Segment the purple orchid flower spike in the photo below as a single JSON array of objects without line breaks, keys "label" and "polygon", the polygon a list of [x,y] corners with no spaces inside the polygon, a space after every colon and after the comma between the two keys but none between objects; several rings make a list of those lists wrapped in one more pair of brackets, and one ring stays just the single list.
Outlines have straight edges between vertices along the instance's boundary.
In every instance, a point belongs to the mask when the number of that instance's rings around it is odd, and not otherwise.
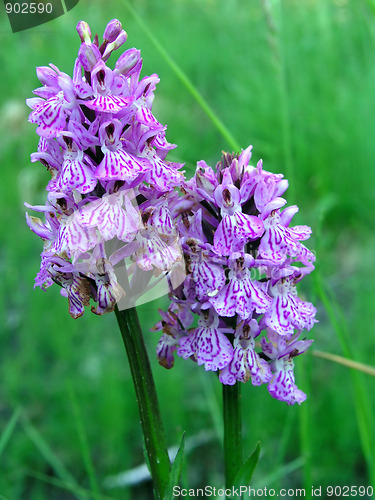
[{"label": "purple orchid flower spike", "polygon": [[[225,153],[214,169],[201,160],[192,179],[185,180],[181,165],[168,160],[167,155],[175,146],[166,140],[166,127],[157,120],[152,110],[158,76],[154,74],[140,79],[142,59],[138,49],[129,49],[120,56],[113,69],[107,64],[111,54],[126,42],[127,36],[119,21],[114,19],[106,27],[101,44],[85,22],[78,23],[77,30],[81,40],[72,78],[52,65],[38,68],[37,75],[42,85],[28,102],[31,110],[29,121],[37,124],[37,133],[40,137],[38,152],[32,155],[32,161],[42,163],[52,175],[47,187],[47,203],[31,208],[44,215],[44,219],[26,214],[28,227],[43,240],[41,265],[34,284],[45,289],[57,282],[68,299],[70,315],[77,319],[89,305],[93,313],[100,315],[113,310],[130,307],[165,279],[172,304],[157,329],[164,331],[157,352],[160,363],[167,368],[172,368],[174,354],[185,359],[191,358],[207,370],[218,371],[221,382],[227,385],[250,380],[254,386],[266,383],[271,395],[290,404],[301,403],[306,396],[294,385],[293,358],[307,349],[311,342],[300,338],[302,330],[310,331],[315,323],[316,308],[297,296],[297,284],[314,269],[315,256],[303,243],[310,237],[311,229],[305,225],[291,226],[292,219],[298,210],[297,206],[285,207],[288,182],[282,175],[265,171],[261,160],[255,167],[249,164],[252,156],[252,145],[238,154]],[[198,327],[193,327],[193,317],[198,315]]]},{"label": "purple orchid flower spike", "polygon": [[[288,181],[280,174],[274,174],[264,170],[262,160],[254,167],[249,164],[253,148],[249,146],[238,155],[224,153],[215,170],[202,161],[198,162],[195,176],[182,184],[182,195],[172,211],[181,239],[187,275],[177,294],[170,294],[172,303],[187,308],[193,313],[199,315],[199,326],[167,339],[163,338],[160,345],[186,359],[190,358],[205,366],[206,370],[219,371],[219,380],[226,385],[234,385],[237,381],[246,382],[250,379],[254,386],[266,384],[271,395],[289,404],[300,403],[307,397],[295,385],[292,358],[307,349],[311,341],[297,340],[293,331],[310,330],[316,321],[316,310],[313,305],[298,298],[296,284],[313,270],[314,255],[300,243],[310,237],[311,231],[307,226],[289,227],[298,207],[283,208],[287,201],[282,197],[288,186]],[[268,331],[269,344],[264,338]],[[176,309],[177,321],[180,315]]]},{"label": "purple orchid flower spike", "polygon": [[[120,56],[113,70],[108,64],[109,57],[126,42],[127,35],[118,20],[114,19],[106,26],[101,45],[97,34],[92,38],[90,27],[83,20],[77,24],[77,31],[81,40],[72,78],[53,65],[37,68],[37,74],[42,86],[34,91],[36,97],[26,101],[32,109],[28,120],[37,124],[37,133],[40,137],[38,152],[31,155],[32,162],[41,162],[52,175],[47,187],[48,203],[39,207],[30,207],[45,214],[45,221],[27,214],[26,219],[28,227],[44,241],[41,266],[35,282],[44,289],[58,282],[69,301],[71,315],[77,319],[91,302],[92,313],[101,314],[112,311],[116,305],[121,303],[123,308],[133,307],[136,300],[153,287],[160,293],[166,293],[183,281],[182,252],[176,225],[169,215],[177,198],[170,195],[174,187],[181,184],[184,179],[180,164],[171,163],[166,159],[168,152],[176,146],[167,142],[165,134],[166,128],[153,115],[152,108],[158,76],[153,74],[140,80],[142,59],[137,48],[130,49]],[[163,278],[168,282],[168,288],[156,287]]]}]

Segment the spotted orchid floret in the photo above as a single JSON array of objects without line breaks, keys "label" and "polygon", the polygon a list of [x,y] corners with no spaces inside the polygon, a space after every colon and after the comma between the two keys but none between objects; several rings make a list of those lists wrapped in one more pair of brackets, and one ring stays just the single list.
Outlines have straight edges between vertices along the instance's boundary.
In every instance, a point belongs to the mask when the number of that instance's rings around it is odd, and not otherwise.
[{"label": "spotted orchid floret", "polygon": [[262,258],[269,260],[276,264],[281,264],[286,260],[288,255],[297,259],[307,266],[314,262],[315,258],[314,254],[299,242],[308,239],[311,234],[311,229],[306,226],[296,226],[289,229],[289,224],[293,216],[299,209],[295,206],[286,208],[281,214],[279,209],[287,202],[281,198],[274,200],[268,204],[261,214],[264,219],[264,226],[265,232],[263,237],[259,246],[259,253]]},{"label": "spotted orchid floret", "polygon": [[271,359],[271,364],[273,371],[273,376],[268,386],[268,390],[272,396],[289,404],[300,403],[306,399],[307,395],[297,387],[295,383],[294,368],[294,358],[306,351],[314,340],[299,340],[300,334],[299,330],[287,340],[285,336],[281,336],[268,328],[268,343],[264,336],[261,340],[263,353]]},{"label": "spotted orchid floret", "polygon": [[198,300],[202,300],[206,297],[211,295],[223,287],[226,281],[225,272],[223,266],[226,260],[214,253],[214,251],[202,243],[199,239],[193,238],[183,239],[183,248],[185,251],[185,258],[188,271],[191,275],[195,286],[196,295]]},{"label": "spotted orchid floret", "polygon": [[127,41],[127,35],[118,19],[108,22],[101,44],[97,35],[92,37],[90,27],[84,21],[78,22],[77,29],[81,42],[71,78],[53,65],[37,68],[37,75],[42,85],[33,92],[37,97],[26,100],[31,110],[29,121],[37,124],[37,133],[40,137],[38,151],[31,155],[31,160],[45,166],[52,176],[47,186],[47,200],[44,205],[28,207],[44,214],[45,220],[26,214],[27,224],[44,242],[41,265],[35,284],[45,289],[57,282],[69,301],[69,313],[75,318],[82,315],[86,306],[93,303],[91,310],[100,315],[113,310],[117,303],[130,308],[134,301],[153,286],[153,280],[168,277],[168,282],[178,286],[184,277],[168,276],[174,268],[181,274],[182,251],[178,233],[170,214],[170,204],[176,200],[171,194],[176,186],[181,185],[184,179],[180,164],[167,160],[168,152],[177,146],[166,141],[166,127],[157,120],[152,111],[156,86],[160,78],[155,74],[141,78],[142,60],[139,49],[131,48],[121,54],[113,68],[108,63],[109,57]]},{"label": "spotted orchid floret", "polygon": [[141,217],[139,211],[133,205],[131,201],[134,196],[133,190],[122,190],[105,193],[102,197],[85,204],[79,211],[77,216],[80,223],[84,228],[96,228],[104,241],[109,241],[116,237],[118,239],[125,242],[129,242],[133,240],[136,234],[141,228]]},{"label": "spotted orchid floret", "polygon": [[174,364],[174,353],[179,345],[179,340],[184,336],[188,335],[188,329],[191,325],[193,321],[193,315],[188,307],[172,302],[167,312],[159,310],[162,319],[156,324],[152,331],[163,331],[163,334],[159,341],[156,352],[159,363],[164,367],[168,369],[172,368]]},{"label": "spotted orchid floret", "polygon": [[257,386],[263,383],[268,383],[272,378],[272,373],[269,365],[266,360],[261,358],[255,349],[255,338],[259,335],[261,330],[256,320],[252,319],[248,322],[240,322],[236,329],[233,343],[234,351],[232,360],[220,373],[220,381],[225,384],[234,385],[236,381],[247,382],[250,378],[253,385]]},{"label": "spotted orchid floret", "polygon": [[[280,175],[264,171],[262,160],[254,167],[249,164],[253,150],[250,146],[237,155],[224,154],[221,161],[213,169],[203,161],[198,162],[195,175],[181,186],[182,195],[174,205],[171,213],[180,234],[187,273],[184,283],[170,295],[174,312],[174,318],[164,316],[164,332],[180,331],[160,340],[158,351],[169,352],[167,366],[171,367],[171,350],[184,359],[192,359],[207,370],[218,371],[221,383],[230,385],[251,380],[254,386],[267,384],[270,395],[289,404],[300,403],[307,397],[295,386],[293,358],[307,349],[313,340],[299,340],[303,329],[310,330],[316,321],[316,309],[311,303],[301,300],[297,295],[297,283],[314,269],[314,254],[302,244],[312,233],[308,226],[289,226],[298,209],[294,206],[284,208],[286,201],[283,197],[289,182]],[[199,317],[197,328],[187,328],[179,318],[179,311],[187,309]]]},{"label": "spotted orchid floret", "polygon": [[143,225],[141,230],[136,234],[136,238],[139,244],[135,258],[139,267],[146,271],[154,269],[161,271],[166,271],[172,267],[174,263],[182,259],[180,251],[180,244],[177,232],[172,223],[168,209],[161,206],[157,208],[154,207],[146,208],[143,213]]},{"label": "spotted orchid floret", "polygon": [[257,240],[263,234],[264,230],[263,223],[261,219],[253,215],[246,214],[242,212],[241,202],[244,201],[238,188],[234,184],[229,169],[225,169],[221,172],[223,177],[221,184],[214,190],[214,199],[216,204],[220,209],[221,220],[214,234],[214,247],[216,251],[223,255],[230,255],[234,252],[241,251],[245,242]]},{"label": "spotted orchid floret", "polygon": [[41,67],[37,68],[37,75],[39,79],[44,86],[35,90],[34,93],[40,97],[27,99],[28,106],[33,110],[29,117],[29,122],[38,124],[37,133],[41,136],[47,138],[52,138],[56,137],[65,129],[67,120],[74,109],[77,109],[78,104],[74,90],[74,81],[66,74],[59,71],[57,67],[51,64],[50,68],[46,67]]},{"label": "spotted orchid floret", "polygon": [[62,162],[61,169],[56,179],[56,182],[51,190],[62,192],[70,192],[75,188],[80,194],[85,194],[93,191],[98,182],[93,169],[93,163],[90,157],[84,153],[78,141],[74,138],[74,134],[70,132],[65,132],[56,138],[56,142],[61,146]]},{"label": "spotted orchid floret", "polygon": [[292,335],[295,328],[300,330],[304,329],[311,330],[315,322],[316,309],[311,303],[303,301],[298,297],[293,275],[279,280],[272,286],[270,286],[270,294],[273,298],[272,304],[265,313],[263,318],[264,322],[267,326],[275,331],[280,335]]},{"label": "spotted orchid floret", "polygon": [[229,268],[228,279],[228,284],[225,284],[216,295],[210,298],[210,302],[220,316],[229,317],[237,315],[244,320],[252,317],[254,312],[259,314],[264,313],[268,310],[273,301],[267,293],[268,284],[251,279],[250,268],[255,265],[255,260],[253,256],[249,254],[243,254],[239,253],[233,253],[228,263]]},{"label": "spotted orchid floret", "polygon": [[142,159],[137,159],[134,155],[128,152],[123,148],[123,144],[120,138],[123,125],[119,120],[112,120],[101,125],[99,132],[101,147],[103,158],[96,170],[96,177],[100,180],[122,180],[130,184],[147,171],[148,167]]},{"label": "spotted orchid floret", "polygon": [[197,328],[181,339],[177,350],[177,354],[185,359],[192,357],[200,365],[204,365],[206,370],[216,371],[224,368],[233,357],[233,346],[219,325],[219,317],[213,312],[212,308],[206,308],[208,304],[203,304],[201,310]]}]

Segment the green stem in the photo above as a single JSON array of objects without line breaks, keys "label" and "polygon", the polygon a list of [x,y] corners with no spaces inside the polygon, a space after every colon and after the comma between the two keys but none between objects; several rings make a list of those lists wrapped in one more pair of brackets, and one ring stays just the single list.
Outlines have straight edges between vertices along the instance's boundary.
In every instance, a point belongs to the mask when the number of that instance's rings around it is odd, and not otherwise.
[{"label": "green stem", "polygon": [[226,488],[230,488],[234,485],[234,481],[237,473],[242,466],[242,429],[241,406],[240,383],[238,382],[234,385],[223,385],[223,406],[224,428],[224,451],[225,473],[225,482]]},{"label": "green stem", "polygon": [[163,498],[169,477],[171,466],[157,398],[156,391],[149,360],[143,338],[136,308],[132,308],[119,311],[116,305],[115,312],[129,361],[139,410],[141,424],[144,437],[146,450],[148,458],[154,485],[154,498],[158,500]]}]

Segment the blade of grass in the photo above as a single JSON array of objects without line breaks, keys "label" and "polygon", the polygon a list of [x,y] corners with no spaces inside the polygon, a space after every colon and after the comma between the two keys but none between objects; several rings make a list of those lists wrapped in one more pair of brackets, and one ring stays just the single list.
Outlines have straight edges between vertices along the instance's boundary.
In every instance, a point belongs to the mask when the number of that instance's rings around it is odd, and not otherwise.
[{"label": "blade of grass", "polygon": [[[287,451],[288,444],[291,438],[294,433],[295,425],[296,413],[292,411],[287,411],[285,421],[282,427],[281,438],[280,436],[278,452],[277,453],[275,469],[281,467],[284,462]],[[278,487],[281,488],[281,483]]]},{"label": "blade of grass", "polygon": [[278,481],[285,478],[287,475],[302,467],[304,463],[304,458],[300,457],[290,462],[271,473],[252,485],[252,488],[256,490],[258,489],[262,489],[266,486],[268,487]]},{"label": "blade of grass", "polygon": [[352,369],[357,370],[375,377],[375,368],[373,367],[357,361],[322,351],[315,350],[312,351],[312,355],[340,364]]},{"label": "blade of grass", "polygon": [[218,131],[227,142],[232,149],[239,152],[241,149],[238,143],[232,134],[223,123],[186,74],[170,55],[168,52],[153,34],[147,25],[132,6],[126,0],[122,0],[122,2],[127,8],[133,16],[138,24],[173,71],[184,86],[196,101],[201,108],[206,114]]},{"label": "blade of grass", "polygon": [[83,460],[87,473],[89,479],[90,487],[93,493],[93,498],[96,500],[100,500],[101,497],[97,479],[96,476],[94,466],[92,461],[88,443],[87,438],[84,427],[80,410],[74,390],[70,383],[68,386],[68,392],[72,407],[76,425]]},{"label": "blade of grass", "polygon": [[[75,478],[66,468],[59,458],[52,450],[44,439],[34,426],[23,416],[21,420],[23,429],[45,460],[64,483],[68,484],[78,492],[80,488]],[[77,498],[88,498],[80,494]]]},{"label": "blade of grass", "polygon": [[0,438],[0,458],[2,454],[13,433],[19,418],[21,410],[19,406],[18,408],[16,408],[12,415],[12,416],[3,431]]},{"label": "blade of grass", "polygon": [[[91,491],[65,482],[56,478],[51,477],[37,471],[31,470],[26,470],[26,472],[29,476],[34,478],[47,484],[69,491],[75,495],[90,500],[93,498],[95,493]],[[101,495],[100,500],[114,500],[113,497],[105,496]]]}]

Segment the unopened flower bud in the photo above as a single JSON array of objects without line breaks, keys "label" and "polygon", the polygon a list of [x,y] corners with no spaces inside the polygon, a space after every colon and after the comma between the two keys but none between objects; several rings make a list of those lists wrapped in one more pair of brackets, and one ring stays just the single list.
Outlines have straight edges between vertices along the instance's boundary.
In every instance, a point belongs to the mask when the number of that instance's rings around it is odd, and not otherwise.
[{"label": "unopened flower bud", "polygon": [[229,168],[232,178],[234,182],[241,178],[241,176],[243,172],[243,168],[239,163],[238,159],[236,158],[234,158]]},{"label": "unopened flower bud", "polygon": [[218,185],[218,183],[214,173],[212,169],[207,165],[205,161],[202,160],[198,162],[196,172],[196,184],[197,190],[201,190],[207,195],[212,198],[215,190]]},{"label": "unopened flower bud", "polygon": [[127,38],[127,34],[123,29],[118,36],[113,42],[108,44],[103,55],[103,60],[107,60],[114,49],[115,50],[116,50],[126,42]]},{"label": "unopened flower bud", "polygon": [[277,184],[275,188],[275,192],[274,192],[273,196],[276,197],[282,196],[287,189],[289,184],[287,179],[281,179]]},{"label": "unopened flower bud", "polygon": [[116,40],[116,39],[120,34],[122,30],[122,26],[119,20],[115,19],[113,19],[108,23],[106,27],[103,35],[103,39],[109,43],[110,43]]},{"label": "unopened flower bud", "polygon": [[101,55],[99,49],[96,45],[89,43],[82,43],[78,53],[78,57],[85,71],[91,71],[96,64],[101,58]]},{"label": "unopened flower bud", "polygon": [[132,48],[123,53],[119,58],[116,63],[114,73],[117,75],[127,75],[141,60],[141,54],[139,50]]},{"label": "unopened flower bud", "polygon": [[87,22],[83,21],[81,21],[77,24],[76,29],[82,42],[89,43],[91,43],[91,31],[89,26]]},{"label": "unopened flower bud", "polygon": [[37,67],[36,70],[37,76],[40,81],[43,85],[51,86],[56,85],[57,81],[57,74],[54,70],[49,67],[45,66],[41,66],[43,67]]}]

